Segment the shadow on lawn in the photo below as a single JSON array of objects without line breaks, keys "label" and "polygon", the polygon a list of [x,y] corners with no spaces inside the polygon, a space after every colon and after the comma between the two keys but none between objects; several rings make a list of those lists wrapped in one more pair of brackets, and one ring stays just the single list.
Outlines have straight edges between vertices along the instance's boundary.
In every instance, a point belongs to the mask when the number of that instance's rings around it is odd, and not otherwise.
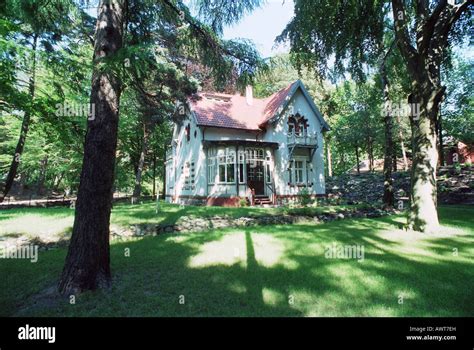
[{"label": "shadow on lawn", "polygon": [[[54,308],[38,306],[22,308],[17,315],[66,316],[305,316],[473,316],[474,303],[469,291],[474,289],[473,261],[452,258],[441,248],[455,245],[462,251],[472,249],[473,236],[454,237],[449,239],[427,238],[422,247],[428,256],[400,252],[400,243],[380,237],[379,229],[395,228],[400,223],[391,217],[375,220],[345,220],[322,225],[303,225],[256,227],[230,231],[225,230],[186,235],[150,237],[135,241],[116,243],[111,246],[111,257],[114,280],[112,291],[106,292],[85,293],[77,299],[76,306],[62,301]],[[243,240],[246,250],[245,259],[226,264],[220,263],[191,266],[190,261],[201,252],[204,246],[222,241],[227,235],[236,235]],[[324,248],[334,242],[341,245],[362,245],[365,249],[365,261],[325,258]],[[277,262],[269,265],[261,264],[256,239],[269,236],[277,239],[284,247]],[[404,295],[404,304],[398,304],[399,296]],[[290,296],[294,297],[294,304],[289,302]],[[127,248],[131,257],[124,256]],[[38,268],[37,275],[42,275]]]}]

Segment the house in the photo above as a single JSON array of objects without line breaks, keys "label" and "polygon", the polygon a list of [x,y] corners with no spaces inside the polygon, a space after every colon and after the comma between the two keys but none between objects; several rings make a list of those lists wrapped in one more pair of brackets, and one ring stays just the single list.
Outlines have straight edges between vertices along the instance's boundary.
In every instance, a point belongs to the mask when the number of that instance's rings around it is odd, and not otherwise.
[{"label": "house", "polygon": [[245,96],[214,93],[200,93],[185,105],[180,105],[174,119],[174,129],[172,141],[166,156],[165,196],[168,202],[184,204],[198,204],[232,206],[238,206],[244,198],[252,204],[280,204],[297,199],[301,195],[321,196],[325,195],[323,132],[328,131],[329,127],[301,81],[298,80],[269,97],[264,99],[253,98],[252,87],[247,87]]},{"label": "house", "polygon": [[444,146],[444,161],[446,165],[452,165],[456,163],[474,163],[474,144],[470,143],[466,141],[465,143],[461,141],[455,139],[451,136],[446,142]]}]

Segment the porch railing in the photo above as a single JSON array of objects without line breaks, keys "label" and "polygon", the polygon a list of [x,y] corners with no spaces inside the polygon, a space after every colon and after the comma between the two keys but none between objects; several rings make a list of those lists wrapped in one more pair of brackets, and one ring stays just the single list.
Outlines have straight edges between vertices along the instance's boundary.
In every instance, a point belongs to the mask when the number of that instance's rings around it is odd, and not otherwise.
[{"label": "porch railing", "polygon": [[304,135],[299,135],[291,134],[287,136],[288,145],[291,146],[299,145],[304,146],[316,146],[317,144],[317,138],[316,136]]}]

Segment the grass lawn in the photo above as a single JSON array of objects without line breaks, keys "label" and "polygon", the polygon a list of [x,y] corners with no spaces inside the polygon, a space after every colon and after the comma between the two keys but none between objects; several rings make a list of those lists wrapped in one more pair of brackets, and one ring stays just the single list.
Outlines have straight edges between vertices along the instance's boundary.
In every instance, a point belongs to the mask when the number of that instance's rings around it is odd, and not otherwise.
[{"label": "grass lawn", "polygon": [[[111,225],[126,227],[137,224],[153,223],[174,224],[181,216],[200,217],[207,217],[219,215],[225,215],[230,217],[255,216],[269,214],[277,215],[282,214],[309,214],[315,212],[335,212],[341,209],[356,206],[332,206],[300,208],[289,208],[285,207],[275,208],[262,208],[248,207],[236,208],[193,206],[181,206],[160,202],[158,214],[156,214],[156,202],[146,202],[140,205],[120,204],[115,205],[112,211]],[[62,207],[46,208],[32,208],[0,210],[0,237],[25,235],[31,237],[37,236],[42,237],[50,235],[55,236],[71,235],[74,216],[74,210]]]},{"label": "grass lawn", "polygon": [[[474,316],[474,208],[465,206],[440,207],[440,218],[444,227],[439,234],[431,235],[402,231],[398,227],[405,220],[400,215],[375,219],[353,219],[330,222],[326,224],[271,226],[141,238],[123,242],[117,241],[111,244],[111,262],[114,281],[112,290],[83,293],[72,306],[68,299],[56,298],[43,299],[34,296],[55,284],[62,268],[66,252],[64,248],[41,252],[37,263],[21,260],[0,260],[0,315],[33,316]],[[159,220],[153,213],[154,203],[133,207],[124,205],[114,208],[112,222],[117,225],[174,220],[181,215],[205,215],[254,213],[261,209],[278,214],[280,209],[222,208],[163,206]],[[20,219],[36,217],[37,224],[48,226],[45,220],[68,227],[62,220],[72,220],[72,211],[68,209],[26,209],[0,212],[1,236],[11,234]],[[357,245],[364,248],[364,260],[325,258],[326,247],[334,245]]]}]

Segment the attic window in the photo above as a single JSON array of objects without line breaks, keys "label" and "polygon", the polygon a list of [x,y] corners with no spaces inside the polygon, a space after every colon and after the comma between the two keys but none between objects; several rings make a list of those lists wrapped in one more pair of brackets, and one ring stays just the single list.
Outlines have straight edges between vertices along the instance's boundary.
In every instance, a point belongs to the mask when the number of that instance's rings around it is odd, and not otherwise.
[{"label": "attic window", "polygon": [[208,93],[203,95],[206,99],[211,100],[219,101],[220,102],[229,102],[231,99],[231,97],[229,96],[220,95],[216,94]]},{"label": "attic window", "polygon": [[291,115],[288,119],[288,132],[291,136],[293,134],[296,136],[302,136],[306,134],[308,127],[308,120],[299,114],[298,113],[294,115]]}]

